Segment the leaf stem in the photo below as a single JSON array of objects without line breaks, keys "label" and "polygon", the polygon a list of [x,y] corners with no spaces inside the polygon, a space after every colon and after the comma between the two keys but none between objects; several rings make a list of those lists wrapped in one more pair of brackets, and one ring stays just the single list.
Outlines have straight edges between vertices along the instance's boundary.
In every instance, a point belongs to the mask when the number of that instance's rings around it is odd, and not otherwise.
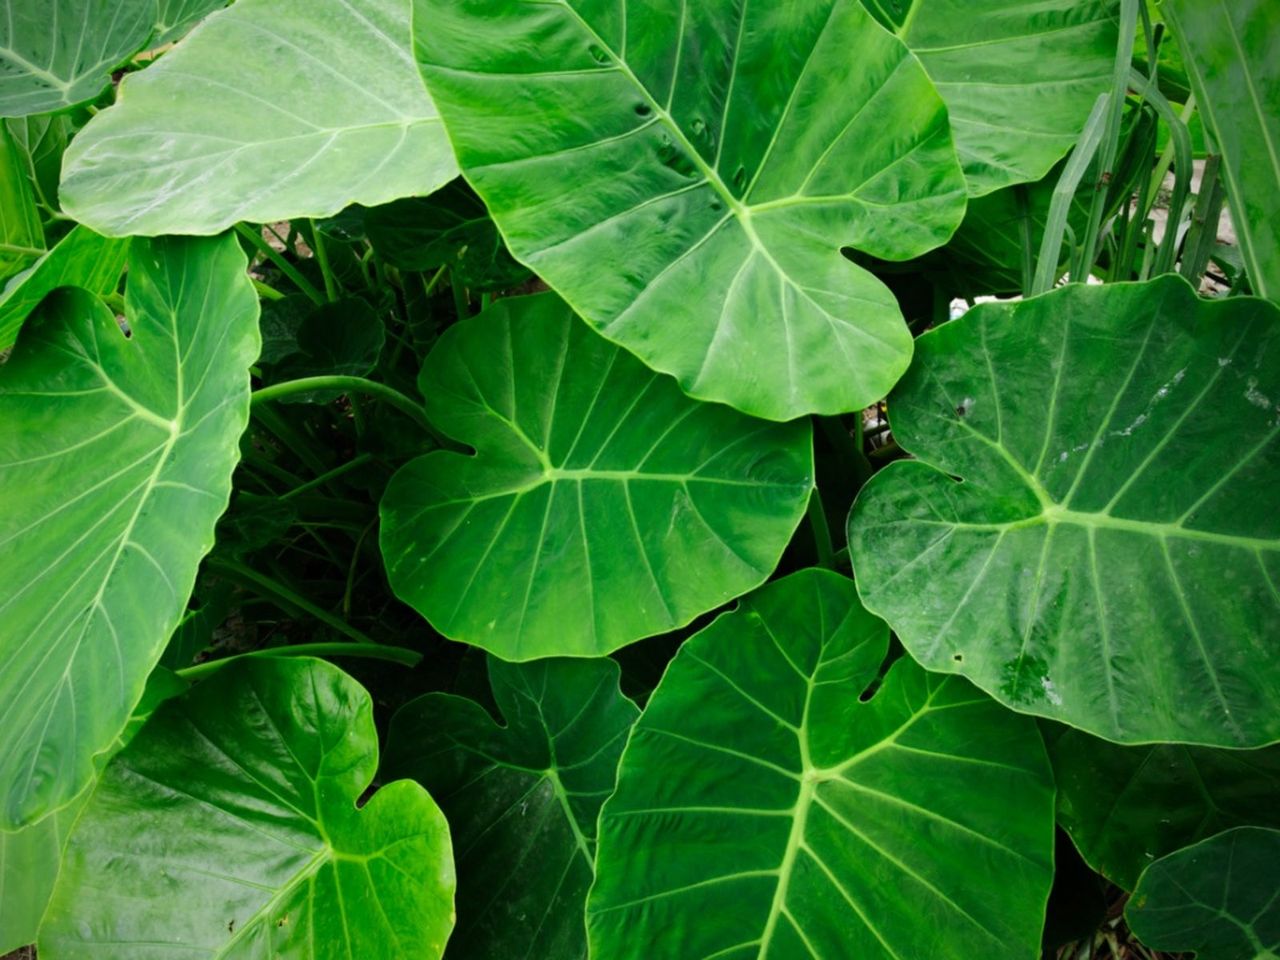
[{"label": "leaf stem", "polygon": [[256,589],[272,600],[283,601],[312,616],[339,632],[362,644],[374,645],[375,641],[359,630],[324,610],[281,583],[235,560],[211,556],[205,561],[210,568],[228,579]]},{"label": "leaf stem", "polygon": [[10,254],[40,257],[48,253],[48,250],[44,249],[6,243],[0,243],[0,252]]},{"label": "leaf stem", "polygon": [[240,222],[236,227],[237,232],[248,240],[307,296],[318,306],[324,306],[327,302],[323,294],[300,273],[281,253],[277,251],[262,237],[260,232]]},{"label": "leaf stem", "polygon": [[830,531],[819,492],[816,487],[812,491],[808,502],[807,514],[815,544],[819,565],[828,569],[835,570],[836,564]]},{"label": "leaf stem", "polygon": [[407,648],[381,644],[332,642],[305,644],[257,650],[209,661],[175,671],[177,675],[189,680],[201,679],[236,661],[249,657],[284,656],[345,656],[392,661],[411,667],[415,666],[422,660],[422,654]]},{"label": "leaf stem", "polygon": [[312,247],[321,270],[327,300],[331,303],[338,299],[338,286],[332,271],[324,239],[321,231],[312,219],[310,223]]},{"label": "leaf stem", "polygon": [[367,451],[346,462],[311,480],[307,481],[283,494],[279,499],[284,500],[294,497],[323,485],[328,482],[369,462],[374,458]]},{"label": "leaf stem", "polygon": [[391,387],[362,377],[337,375],[301,378],[260,388],[252,394],[251,403],[256,405],[294,394],[326,389],[367,394],[385,401],[411,417],[428,432],[435,434],[420,404]]}]

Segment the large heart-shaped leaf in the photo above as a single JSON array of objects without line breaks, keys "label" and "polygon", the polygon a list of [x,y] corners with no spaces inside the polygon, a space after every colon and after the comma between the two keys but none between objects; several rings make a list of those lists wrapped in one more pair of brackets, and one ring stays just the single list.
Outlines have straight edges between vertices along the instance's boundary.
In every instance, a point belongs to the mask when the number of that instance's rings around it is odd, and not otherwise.
[{"label": "large heart-shaped leaf", "polygon": [[0,827],[16,828],[71,800],[91,777],[93,755],[110,745],[142,694],[146,678],[184,611],[200,559],[212,546],[215,521],[227,504],[240,436],[248,419],[250,365],[258,353],[257,302],[235,239],[134,241],[125,306],[132,338],[126,339],[112,314],[94,296],[75,289],[55,294],[39,323],[27,328],[0,373],[0,492],[6,509],[0,514],[0,623]]},{"label": "large heart-shaped leaf", "polygon": [[1013,709],[1054,718],[1111,740],[1125,742],[1171,740],[1222,746],[1259,746],[1280,739],[1280,489],[1272,480],[1280,464],[1280,310],[1262,300],[1200,301],[1182,278],[1167,277],[1145,284],[1075,286],[1018,304],[986,304],[918,339],[918,361],[889,399],[895,438],[920,460],[891,464],[863,488],[849,521],[850,548],[863,600],[888,621],[914,657],[929,669],[963,674]]},{"label": "large heart-shaped leaf", "polygon": [[907,259],[945,242],[963,216],[965,189],[942,102],[916,59],[854,0],[804,0],[790,3],[686,2],[590,4],[578,0],[532,3],[415,0],[415,42],[424,77],[444,117],[464,174],[485,201],[511,249],[595,327],[657,370],[675,375],[687,393],[772,419],[854,410],[881,398],[907,365],[912,345],[893,296],[878,280],[840,255],[842,244],[884,259]]},{"label": "large heart-shaped leaf", "polygon": [[391,586],[446,636],[483,647],[506,660],[599,655],[646,636],[664,632],[758,585],[772,572],[806,505],[812,486],[812,452],[808,423],[773,424],[754,420],[721,405],[700,403],[580,322],[557,296],[545,294],[501,301],[485,313],[448,329],[425,362],[420,381],[428,415],[441,431],[476,448],[476,457],[438,450],[409,463],[394,476],[381,503],[381,542]]},{"label": "large heart-shaped leaf", "polygon": [[66,152],[60,197],[66,212],[106,235],[213,234],[240,220],[263,222],[294,217],[331,215],[352,202],[374,204],[434,190],[458,174],[440,119],[417,74],[409,48],[408,6],[398,0],[311,0],[303,6],[291,0],[239,0],[227,10],[213,14],[154,66],[124,78],[118,103],[91,120]]},{"label": "large heart-shaped leaf", "polygon": [[1111,744],[1078,731],[1063,728],[1059,736],[1047,738],[1059,791],[1058,818],[1087,863],[1125,889],[1133,889],[1142,870],[1155,859],[1228,828],[1249,824],[1280,828],[1280,745],[1254,751],[1228,750],[1172,744],[1155,744],[1128,747]]},{"label": "large heart-shaped leaf", "polygon": [[156,0],[114,0],[108,5],[99,0],[0,0],[0,117],[17,117],[63,110],[97,96],[109,83],[111,71],[145,44],[152,31]]},{"label": "large heart-shaped leaf", "polygon": [[612,960],[709,957],[766,960],[795,957],[922,958],[1036,958],[1053,870],[1053,783],[1035,723],[1004,711],[961,679],[932,676],[904,657],[874,686],[888,644],[885,624],[862,609],[851,581],[812,568],[769,585],[684,644],[648,703],[623,753],[617,789],[601,811],[597,874],[587,909],[592,954]]},{"label": "large heart-shaped leaf", "polygon": [[1222,157],[1222,173],[1253,291],[1280,301],[1280,109],[1280,61],[1273,49],[1280,23],[1280,9],[1270,0],[1166,0],[1161,9],[1176,31],[1198,106],[1208,123]]},{"label": "large heart-shaped leaf", "polygon": [[601,804],[614,788],[619,755],[639,711],[619,690],[619,667],[611,660],[550,659],[528,664],[508,664],[490,657],[487,665],[494,698],[506,724],[500,727],[479,703],[453,695],[429,694],[407,704],[394,717],[383,770],[387,776],[410,776],[425,785],[447,815],[458,852],[458,926],[450,942],[449,955],[464,960],[521,956],[579,960],[587,955],[583,910],[594,867],[596,823]]},{"label": "large heart-shaped leaf", "polygon": [[[7,953],[15,948],[35,942],[40,924],[59,872],[65,843],[94,786],[92,781],[69,803],[37,822],[14,832],[0,831],[0,952]],[[186,691],[187,683],[168,669],[158,667],[149,678],[143,695],[124,729],[107,750],[94,759],[100,770],[115,752],[124,747],[145,721],[165,701]]]},{"label": "large heart-shaped leaf", "polygon": [[1147,945],[1163,951],[1193,952],[1197,960],[1276,960],[1280,955],[1280,830],[1240,826],[1159,860],[1147,869],[1126,906],[1125,917],[1134,933]]},{"label": "large heart-shaped leaf", "polygon": [[377,766],[377,739],[369,694],[338,668],[315,659],[255,657],[225,668],[186,697],[163,706],[105,770],[67,845],[64,863],[40,932],[39,953],[44,960],[154,956],[226,958],[440,957],[453,922],[454,873],[447,823],[427,792],[404,780],[381,787],[359,810],[356,806]]},{"label": "large heart-shaped leaf", "polygon": [[1075,143],[1098,95],[1111,87],[1118,37],[1120,0],[886,0],[863,0],[867,7],[916,54],[947,105],[954,137],[971,195],[980,196],[1011,184],[1040,179]]},{"label": "large heart-shaped leaf", "polygon": [[50,292],[64,286],[76,287],[104,296],[116,290],[128,256],[129,241],[105,238],[78,224],[54,247],[25,272],[11,279],[0,294],[0,349],[12,346],[25,320]]}]

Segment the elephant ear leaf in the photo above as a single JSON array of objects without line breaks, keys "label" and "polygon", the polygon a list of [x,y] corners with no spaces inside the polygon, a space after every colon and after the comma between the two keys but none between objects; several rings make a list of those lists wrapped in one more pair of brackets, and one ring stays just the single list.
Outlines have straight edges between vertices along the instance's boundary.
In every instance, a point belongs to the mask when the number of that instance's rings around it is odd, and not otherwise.
[{"label": "elephant ear leaf", "polygon": [[110,82],[112,70],[133,55],[151,36],[156,9],[154,0],[113,0],[109,5],[96,0],[44,0],[34,3],[5,0],[0,18],[0,117],[21,117],[64,110],[97,97]]},{"label": "elephant ear leaf", "polygon": [[1222,833],[1156,861],[1146,868],[1124,912],[1132,931],[1148,946],[1161,951],[1194,953],[1197,960],[1274,960],[1280,952],[1280,830],[1255,827],[1240,827]]},{"label": "elephant ear leaf", "polygon": [[1252,297],[1203,302],[1182,278],[1169,276],[1144,284],[1076,285],[1021,303],[983,305],[919,338],[917,363],[889,397],[894,436],[917,459],[890,464],[862,489],[849,521],[850,550],[863,600],[889,622],[913,657],[930,670],[961,673],[1014,710],[1050,717],[1116,742],[1176,741],[1226,747],[1262,746],[1280,735],[1280,488],[1280,309]]},{"label": "elephant ear leaf", "polygon": [[908,658],[898,659],[876,684],[889,641],[885,624],[860,606],[853,583],[830,572],[809,569],[768,585],[682,645],[635,726],[621,760],[616,791],[602,809],[596,878],[586,911],[592,955],[619,960],[649,960],[653,943],[679,943],[680,956],[742,958],[841,957],[967,959],[996,956],[1035,960],[1053,871],[1053,781],[1035,722],[1008,713],[961,679],[928,674]]},{"label": "elephant ear leaf", "polygon": [[[159,945],[181,945],[181,954],[230,960],[263,956],[440,958],[452,925],[454,877],[447,822],[426,791],[409,780],[386,784],[357,809],[378,764],[371,698],[355,681],[330,664],[313,659],[257,657],[224,668],[185,697],[161,708],[108,767],[75,827],[40,934],[38,955],[54,960],[95,955],[105,941],[120,956],[151,956]],[[181,906],[139,911],[142,902]]]},{"label": "elephant ear leaf", "polygon": [[118,102],[96,115],[72,142],[65,156],[59,197],[67,213],[105,235],[213,234],[241,221],[259,222],[331,215],[352,203],[376,204],[437,189],[458,174],[437,110],[419,79],[410,51],[409,5],[399,0],[308,0],[239,0],[226,10],[214,12],[155,64],[122,80]]},{"label": "elephant ear leaf", "polygon": [[445,332],[425,362],[420,379],[428,416],[442,432],[477,449],[474,456],[439,450],[412,461],[395,474],[381,502],[381,543],[392,588],[444,634],[516,662],[550,656],[598,656],[642,638],[668,631],[760,584],[775,567],[805,508],[813,483],[811,438],[807,421],[780,424],[758,421],[719,404],[700,403],[583,324],[557,296],[508,298]]},{"label": "elephant ear leaf", "polygon": [[897,34],[919,59],[946,104],[956,144],[971,196],[981,196],[1008,185],[1040,179],[1075,144],[1097,97],[1112,86],[1118,39],[1119,0],[1088,0],[1046,4],[1037,0],[916,0],[887,3],[863,0],[870,11]]},{"label": "elephant ear leaf", "polygon": [[528,265],[605,336],[632,351],[652,368],[675,376],[686,393],[771,419],[855,410],[880,399],[908,364],[912,342],[892,294],[879,280],[841,255],[842,245],[889,260],[904,260],[945,243],[964,215],[965,187],[943,103],[917,60],[854,0],[804,0],[792,3],[680,2],[597,4],[574,0],[533,4],[415,0],[415,43],[422,72],[449,131],[463,173],[484,200],[516,258]]},{"label": "elephant ear leaf", "polygon": [[450,955],[462,958],[524,956],[579,960],[587,956],[583,910],[594,870],[596,823],[601,804],[613,789],[621,749],[639,711],[619,690],[619,666],[609,659],[546,659],[526,664],[511,664],[489,657],[488,668],[493,693],[504,722],[500,727],[478,703],[447,694],[428,694],[402,707],[393,722],[383,771],[389,776],[410,776],[429,789],[448,817],[459,856],[458,926],[450,941]]},{"label": "elephant ear leaf", "polygon": [[125,316],[118,320],[98,298],[80,289],[60,290],[42,306],[40,318],[28,324],[0,374],[0,544],[0,664],[0,828],[16,829],[69,802],[92,776],[93,758],[119,734],[185,609],[201,559],[213,545],[215,522],[228,503],[240,436],[249,418],[249,369],[259,350],[257,301],[236,241],[227,238],[132,241]]}]

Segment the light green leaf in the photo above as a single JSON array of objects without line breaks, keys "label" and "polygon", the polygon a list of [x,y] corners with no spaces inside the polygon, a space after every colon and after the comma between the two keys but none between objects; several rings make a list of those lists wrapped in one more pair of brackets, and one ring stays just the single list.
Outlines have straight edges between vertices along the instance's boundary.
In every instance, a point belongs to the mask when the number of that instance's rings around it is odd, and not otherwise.
[{"label": "light green leaf", "polygon": [[502,300],[483,314],[449,328],[428,357],[419,379],[429,417],[442,432],[477,449],[475,457],[439,450],[410,462],[394,476],[381,503],[381,546],[393,590],[445,635],[483,648],[507,660],[600,655],[641,638],[673,629],[761,583],[771,573],[805,509],[814,479],[808,422],[773,424],[750,419],[727,407],[690,400],[670,379],[652,372],[629,354],[594,334],[553,294]]},{"label": "light green leaf", "polygon": [[1278,960],[1280,950],[1280,830],[1240,826],[1159,860],[1146,870],[1124,912],[1132,931],[1148,946],[1162,951],[1192,952],[1198,960]]},{"label": "light green leaf", "polygon": [[1275,56],[1275,40],[1280,27],[1280,9],[1270,0],[1165,0],[1161,8],[1177,35],[1199,109],[1208,122],[1222,158],[1222,173],[1252,288],[1257,294],[1280,301],[1280,59]]},{"label": "light green leaf", "polygon": [[92,295],[73,289],[54,295],[39,323],[27,328],[0,374],[0,449],[0,581],[7,587],[0,601],[0,763],[0,826],[12,830],[72,800],[91,776],[93,755],[109,747],[142,694],[146,679],[183,613],[201,557],[212,547],[214,523],[228,502],[240,435],[248,419],[249,367],[258,353],[257,301],[245,270],[246,260],[233,239],[134,241],[125,306],[132,339],[126,339],[111,313]]},{"label": "light green leaf", "polygon": [[437,113],[417,74],[409,48],[408,6],[399,0],[312,0],[303,6],[289,0],[240,0],[226,10],[212,14],[181,43],[148,69],[124,78],[118,103],[91,119],[66,152],[60,196],[66,212],[106,235],[213,234],[241,220],[257,222],[332,215],[352,202],[378,204],[403,196],[430,192],[458,174]]},{"label": "light green leaf", "polygon": [[[96,778],[69,803],[35,823],[14,832],[0,831],[0,952],[4,953],[35,942],[40,923],[58,875],[65,843],[77,818],[93,791]],[[167,668],[158,667],[148,679],[146,690],[125,728],[107,751],[94,759],[99,771],[114,754],[125,745],[161,703],[185,691],[187,683]]]},{"label": "light green leaf", "polygon": [[337,667],[309,658],[252,657],[225,668],[184,697],[163,707],[108,766],[67,845],[64,864],[40,932],[41,960],[129,957],[439,958],[453,923],[454,871],[447,823],[427,792],[407,780],[383,786],[359,810],[355,804],[369,785],[377,764],[377,739],[369,694]]},{"label": "light green leaf", "polygon": [[1074,286],[1022,303],[987,304],[919,338],[917,361],[889,399],[894,436],[918,460],[893,463],[864,486],[849,521],[850,550],[864,603],[888,620],[911,654],[930,670],[961,673],[1015,710],[1046,716],[1120,743],[1170,740],[1221,746],[1260,746],[1280,739],[1280,670],[1273,652],[1280,646],[1280,488],[1272,480],[1280,465],[1280,310],[1262,300],[1200,301],[1182,278],[1165,277],[1150,283]]},{"label": "light green leaf", "polygon": [[[25,155],[11,135],[6,124],[0,123],[0,281],[6,279],[42,255],[45,243],[41,220],[36,205],[31,183],[27,175]],[[5,345],[0,334],[0,350]]]},{"label": "light green leaf", "polygon": [[765,587],[683,645],[650,700],[624,749],[617,789],[602,810],[596,880],[587,905],[591,954],[611,960],[712,957],[736,960],[830,958],[970,960],[980,957],[1036,959],[1053,870],[1053,783],[1035,723],[1001,709],[963,680],[927,674],[908,658],[898,659],[878,687],[874,683],[887,649],[887,629],[860,605],[851,581],[812,568]]},{"label": "light green leaf", "polygon": [[687,393],[772,419],[855,410],[881,398],[907,366],[912,344],[893,295],[876,278],[840,255],[845,246],[885,259],[903,260],[945,243],[962,217],[965,189],[942,102],[916,59],[854,0],[806,0],[790,3],[685,2],[589,4],[580,0],[528,3],[415,0],[416,53],[467,177],[488,206],[512,253],[551,285],[595,328],[657,370],[674,375]]},{"label": "light green leaf", "polygon": [[152,45],[157,47],[180,39],[189,29],[210,13],[227,6],[230,0],[159,0],[155,29]]},{"label": "light green leaf", "polygon": [[921,62],[947,106],[954,137],[971,196],[980,196],[1015,183],[1039,180],[1075,144],[1098,95],[1111,87],[1118,40],[1119,0],[900,0],[863,0],[870,11],[904,41]]},{"label": "light green leaf", "polygon": [[413,777],[429,790],[447,815],[459,854],[458,926],[450,942],[449,956],[463,959],[521,957],[581,960],[587,956],[583,910],[593,874],[597,818],[601,805],[614,787],[618,762],[627,734],[640,711],[619,690],[619,668],[611,659],[554,659],[510,665],[490,656],[487,667],[494,696],[504,722],[501,726],[476,702],[447,694],[429,694],[408,703],[393,718],[383,775]]},{"label": "light green leaf", "polygon": [[106,296],[116,290],[128,256],[129,242],[102,237],[85,227],[78,225],[26,272],[12,278],[0,293],[0,350],[13,345],[26,319],[53,290],[63,287],[77,287],[97,295]]},{"label": "light green leaf", "polygon": [[108,5],[99,0],[0,0],[0,117],[17,117],[63,110],[96,97],[108,85],[111,71],[137,51],[150,37],[155,10],[155,0],[114,0]]},{"label": "light green leaf", "polygon": [[1059,791],[1058,818],[1085,860],[1096,870],[1125,889],[1132,890],[1142,870],[1156,859],[1225,829],[1248,824],[1280,828],[1280,745],[1254,751],[1227,750],[1171,744],[1153,744],[1129,747],[1115,745],[1074,730],[1061,727],[1059,735],[1046,737]]}]

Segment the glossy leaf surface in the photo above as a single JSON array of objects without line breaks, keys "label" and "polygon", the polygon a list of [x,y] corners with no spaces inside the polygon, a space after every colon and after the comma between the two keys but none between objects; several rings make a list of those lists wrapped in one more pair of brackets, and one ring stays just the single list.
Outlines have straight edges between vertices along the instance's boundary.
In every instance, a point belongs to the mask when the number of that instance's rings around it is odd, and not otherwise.
[{"label": "glossy leaf surface", "polygon": [[1276,960],[1280,953],[1280,831],[1271,829],[1243,827],[1225,832],[1159,860],[1146,870],[1124,912],[1130,927],[1146,945],[1160,950],[1193,952],[1197,960]]},{"label": "glossy leaf surface", "polygon": [[232,239],[134,241],[126,300],[129,340],[100,300],[80,290],[59,292],[23,335],[0,374],[0,479],[0,581],[7,585],[0,603],[0,663],[0,826],[13,830],[74,798],[92,774],[92,757],[113,742],[142,693],[146,678],[182,615],[202,556],[212,547],[214,523],[228,502],[240,435],[248,419],[249,367],[258,353],[257,308],[243,255]]},{"label": "glossy leaf surface", "polygon": [[577,960],[587,957],[583,909],[593,875],[597,817],[601,805],[614,787],[619,756],[639,710],[618,690],[619,668],[612,660],[549,659],[527,664],[508,664],[490,656],[487,667],[502,725],[472,700],[445,694],[428,694],[402,707],[393,721],[383,772],[387,776],[413,777],[427,788],[448,817],[458,855],[458,926],[450,941],[449,956],[469,960],[522,956]]},{"label": "glossy leaf surface", "polygon": [[464,174],[484,200],[512,250],[606,337],[625,346],[652,368],[675,376],[687,393],[772,419],[855,410],[880,398],[907,367],[912,345],[895,300],[878,280],[840,255],[844,245],[884,259],[907,259],[944,243],[962,218],[965,190],[943,105],[918,62],[854,0],[809,0],[784,4],[633,2],[605,5],[566,0],[543,4],[416,0],[415,41],[424,76],[444,118]]},{"label": "glossy leaf surface", "polygon": [[587,908],[592,956],[654,960],[704,958],[774,960],[809,957],[912,958],[1037,957],[1052,872],[1054,786],[1035,723],[1004,711],[963,680],[927,674],[908,658],[898,659],[876,690],[869,692],[888,647],[885,624],[861,608],[851,581],[812,568],[767,586],[684,644],[649,701],[623,753],[617,789],[602,811],[596,877]]},{"label": "glossy leaf surface", "polygon": [[16,117],[60,111],[95,97],[107,87],[112,70],[136,52],[149,37],[155,12],[155,0],[113,0],[109,5],[97,0],[1,0],[0,5],[0,117]]},{"label": "glossy leaf surface", "polygon": [[1152,861],[1228,828],[1245,825],[1280,827],[1280,745],[1247,752],[1166,743],[1124,748],[1073,730],[1064,730],[1060,736],[1047,738],[1059,790],[1058,818],[1087,862],[1099,872],[1127,890],[1132,890],[1142,870]]},{"label": "glossy leaf surface", "polygon": [[1221,171],[1254,293],[1280,301],[1280,170],[1280,61],[1275,54],[1275,40],[1280,27],[1280,9],[1270,0],[1166,0],[1161,7],[1176,33],[1200,111],[1207,120],[1222,157]]},{"label": "glossy leaf surface", "polygon": [[228,5],[229,0],[158,0],[157,17],[152,45],[157,46],[178,40],[192,27],[210,13]]},{"label": "glossy leaf surface", "polygon": [[0,349],[12,346],[25,320],[47,295],[61,287],[79,287],[91,293],[105,296],[115,291],[125,266],[129,249],[128,241],[107,239],[82,226],[76,226],[51,250],[40,258],[26,271],[10,279],[0,294]]},{"label": "glossy leaf surface", "polygon": [[369,785],[377,764],[377,740],[369,694],[333,665],[307,658],[253,657],[224,668],[188,695],[161,708],[125,749],[112,760],[75,828],[39,938],[41,958],[170,957],[249,958],[440,957],[452,926],[453,868],[447,823],[423,788],[405,780],[383,786],[358,810],[355,802]]},{"label": "glossy leaf surface", "polygon": [[1111,0],[863,0],[870,12],[904,41],[921,62],[947,106],[956,146],[972,196],[980,196],[1010,184],[1038,180],[1075,144],[1097,97],[1111,86],[1118,37],[1119,1]]},{"label": "glossy leaf surface", "polygon": [[1280,739],[1280,672],[1273,652],[1280,644],[1280,488],[1271,480],[1280,465],[1280,311],[1262,300],[1200,301],[1181,278],[1167,277],[1149,283],[1070,287],[1020,304],[986,304],[918,339],[918,361],[889,398],[894,437],[919,460],[891,464],[862,489],[849,523],[851,554],[864,602],[887,619],[913,656],[930,670],[962,673],[1009,707],[1059,720],[1119,743],[1170,740],[1225,746],[1258,746]]},{"label": "glossy leaf surface", "polygon": [[[0,831],[0,951],[7,953],[15,948],[36,942],[39,925],[59,873],[64,845],[78,816],[91,795],[94,785],[92,781],[68,804],[35,823],[13,832]],[[188,684],[170,670],[158,667],[148,679],[142,699],[134,710],[127,725],[108,750],[94,758],[99,772],[113,754],[124,746],[161,703],[185,691]]]},{"label": "glossy leaf surface", "polygon": [[177,47],[148,69],[124,78],[118,103],[93,118],[67,150],[60,194],[66,212],[106,235],[214,234],[236,222],[327,216],[354,202],[373,204],[436,189],[458,173],[439,118],[417,75],[409,47],[408,7],[397,0],[312,0],[303,7],[288,0],[240,0],[225,11],[212,14]]},{"label": "glossy leaf surface", "polygon": [[670,630],[759,584],[772,572],[806,505],[812,485],[812,447],[807,423],[774,424],[753,420],[727,407],[690,400],[672,382],[592,332],[553,294],[502,300],[483,314],[449,328],[425,362],[420,379],[428,416],[442,432],[477,449],[476,457],[439,450],[411,462],[396,473],[381,503],[381,544],[392,588],[446,636],[479,646],[507,660],[600,655],[635,640]]}]

